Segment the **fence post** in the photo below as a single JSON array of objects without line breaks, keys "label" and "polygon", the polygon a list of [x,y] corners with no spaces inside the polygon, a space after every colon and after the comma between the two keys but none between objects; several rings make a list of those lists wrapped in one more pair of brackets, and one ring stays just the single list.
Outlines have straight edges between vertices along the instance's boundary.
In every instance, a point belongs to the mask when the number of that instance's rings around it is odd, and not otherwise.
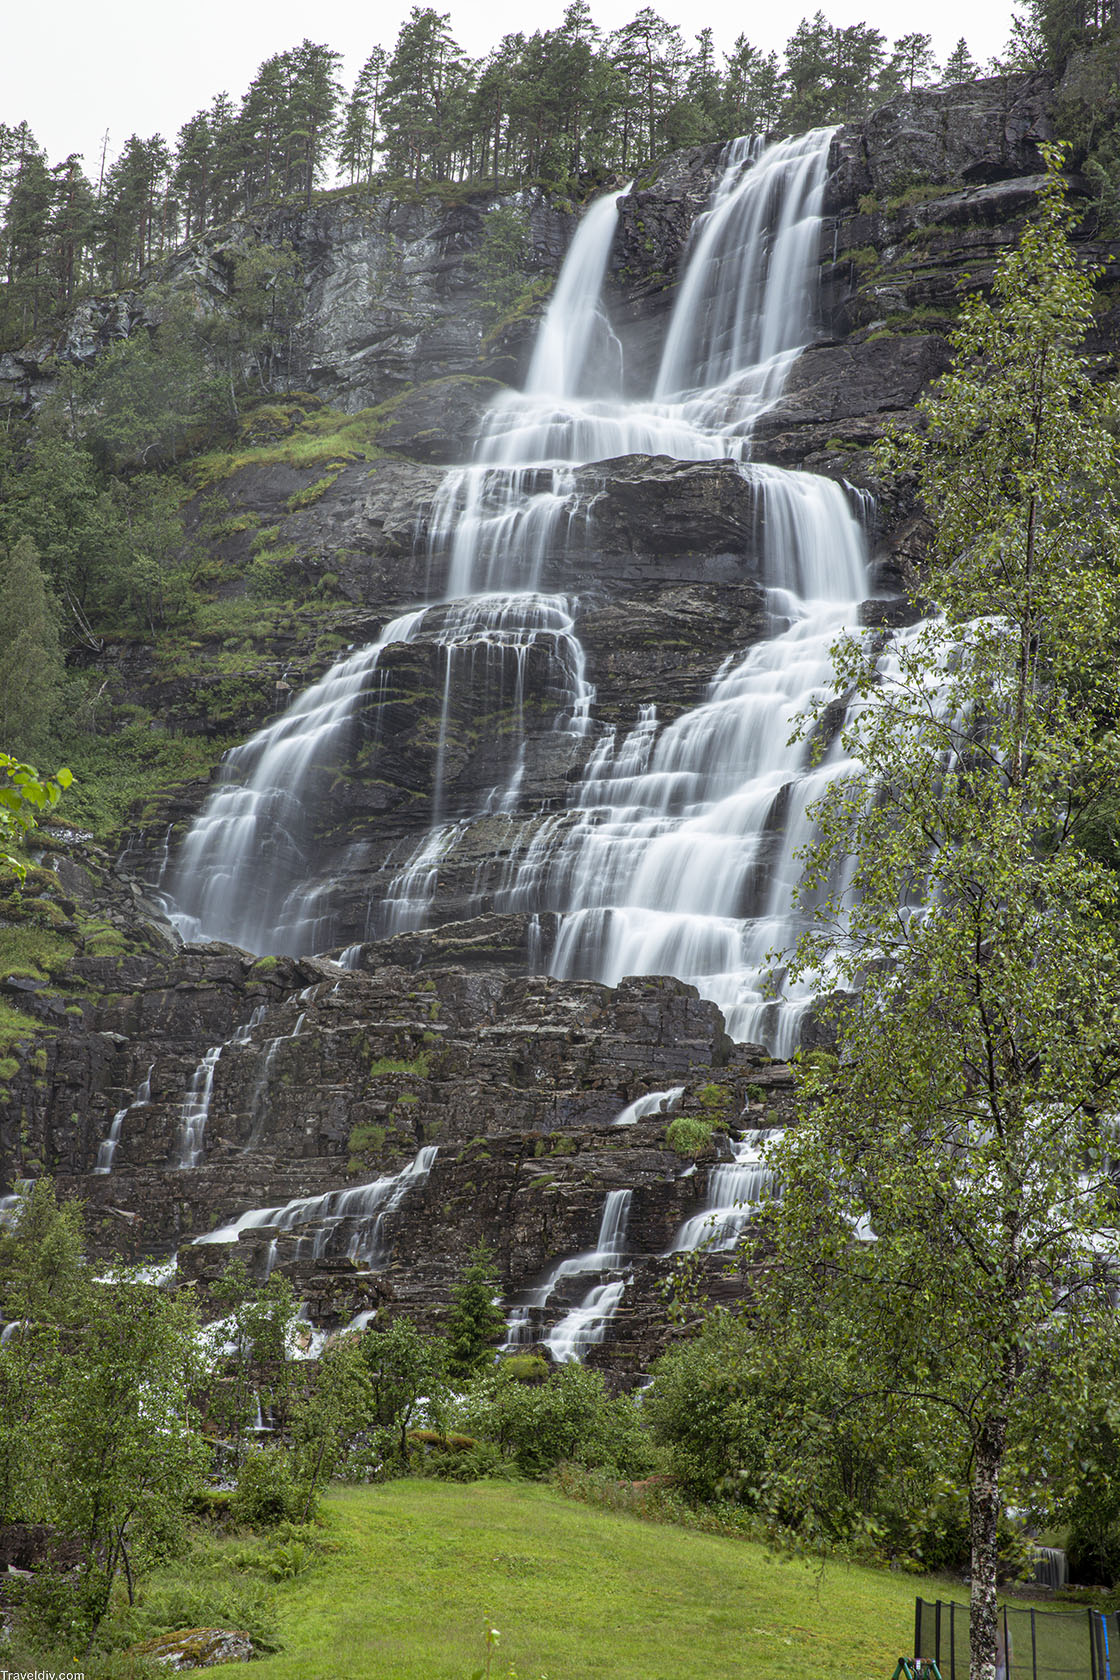
[{"label": "fence post", "polygon": [[950,1601],[950,1680],[955,1680],[955,1601]]},{"label": "fence post", "polygon": [[1103,1680],[1110,1680],[1110,1649],[1109,1644],[1106,1613],[1094,1613],[1095,1644],[1096,1648],[1098,1668]]},{"label": "fence post", "polygon": [[1030,1609],[1031,1637],[1032,1651],[1032,1680],[1037,1680],[1037,1655],[1036,1632],[1036,1614],[1035,1609],[1032,1605]]},{"label": "fence post", "polygon": [[1007,1606],[1005,1605],[1002,1612],[1003,1626],[1003,1647],[1007,1680],[1013,1680],[1015,1672],[1015,1665],[1009,1635]]}]

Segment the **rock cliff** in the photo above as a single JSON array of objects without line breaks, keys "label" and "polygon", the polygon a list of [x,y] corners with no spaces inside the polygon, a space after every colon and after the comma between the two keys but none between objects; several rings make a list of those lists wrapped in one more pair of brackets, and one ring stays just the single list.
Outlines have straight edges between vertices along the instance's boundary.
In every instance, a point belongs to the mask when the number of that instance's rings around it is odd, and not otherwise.
[{"label": "rock cliff", "polygon": [[[2,912],[57,940],[54,965],[0,977],[16,1021],[0,1071],[0,1149],[8,1182],[47,1169],[88,1202],[98,1250],[133,1257],[178,1253],[181,1275],[206,1282],[234,1250],[291,1271],[314,1319],[328,1328],[389,1301],[435,1324],[458,1265],[479,1234],[491,1240],[510,1301],[526,1300],[562,1256],[593,1251],[608,1190],[631,1190],[621,1309],[596,1356],[636,1374],[668,1335],[654,1286],[669,1271],[676,1232],[711,1204],[710,1169],[731,1158],[727,1133],[789,1121],[793,1075],[759,1048],[731,1042],[717,1008],[672,978],[626,979],[617,987],[543,977],[554,929],[548,914],[495,914],[489,885],[507,877],[585,769],[595,738],[558,730],[555,661],[530,647],[516,692],[479,678],[441,721],[446,621],[433,609],[414,639],[388,647],[343,762],[324,764],[304,849],[316,862],[316,906],[335,958],[263,957],[215,944],[181,947],[161,917],[157,890],[177,835],[202,804],[209,784],[172,789],[141,816],[114,873],[72,841],[56,840],[27,894]],[[246,735],[328,665],[342,642],[369,642],[388,619],[445,588],[449,542],[433,511],[495,394],[523,373],[536,305],[492,332],[472,265],[490,197],[455,203],[334,202],[254,229],[256,237],[288,239],[302,255],[307,293],[293,352],[295,377],[345,411],[370,410],[370,456],[322,470],[251,460],[221,482],[230,518],[211,551],[239,590],[261,528],[273,532],[278,575],[328,606],[247,650],[236,727]],[[756,460],[810,469],[878,499],[872,519],[876,585],[864,621],[891,622],[902,582],[920,575],[923,525],[904,488],[878,486],[868,451],[887,423],[910,423],[919,393],[949,364],[945,334],[963,289],[983,284],[1034,202],[1049,90],[1022,77],[905,95],[833,140],[819,266],[824,320],[756,434]],[[577,469],[570,488],[575,546],[542,556],[539,586],[569,597],[599,720],[629,731],[652,704],[663,721],[698,703],[720,665],[763,633],[759,558],[766,541],[766,505],[730,463],[628,454]],[[628,381],[647,386],[691,229],[710,192],[721,149],[700,147],[669,158],[622,199],[608,286]],[[201,646],[196,673],[167,674],[155,649],[110,647],[102,658],[119,698],[143,697],[171,731],[220,735],[207,695],[209,648]],[[88,305],[62,345],[34,346],[0,366],[10,393],[26,401],[50,379],[49,352],[84,357],[143,317],[143,296]],[[440,815],[461,825],[433,870],[427,932],[395,935],[371,913],[432,823],[438,788]],[[575,221],[571,210],[534,193],[516,201],[528,224],[532,278],[556,274]],[[509,755],[514,706],[523,755],[517,816],[478,808]],[[664,1137],[673,1112],[708,1118],[714,1138],[696,1161],[674,1154]],[[556,1326],[592,1278],[578,1272],[528,1324],[530,1337]],[[177,259],[182,282],[219,287],[220,251],[199,247]],[[1096,348],[1114,355],[1120,326],[1105,300]],[[652,1093],[650,1111],[616,1126],[626,1109]],[[714,1289],[743,1288],[712,1262]]]}]

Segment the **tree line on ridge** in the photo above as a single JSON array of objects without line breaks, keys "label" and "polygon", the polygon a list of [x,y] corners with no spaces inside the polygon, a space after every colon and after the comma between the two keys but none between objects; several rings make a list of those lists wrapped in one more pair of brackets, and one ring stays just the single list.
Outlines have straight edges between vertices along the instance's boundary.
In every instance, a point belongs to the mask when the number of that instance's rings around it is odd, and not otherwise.
[{"label": "tree line on ridge", "polygon": [[781,54],[762,51],[741,34],[729,51],[719,54],[708,26],[691,41],[649,5],[611,34],[595,25],[587,0],[570,0],[556,29],[508,33],[487,54],[473,60],[456,41],[448,14],[415,5],[391,49],[375,45],[348,93],[340,80],[341,53],[310,39],[264,60],[239,101],[222,91],[183,125],[173,145],[161,135],[129,137],[116,159],[92,175],[77,152],[52,165],[26,122],[0,125],[0,342],[17,343],[42,330],[84,293],[128,286],[154,259],[209,229],[279,201],[309,198],[325,185],[405,187],[407,183],[523,185],[540,182],[580,196],[599,179],[638,171],[663,151],[737,134],[860,119],[891,94],[936,80],[965,81],[981,72],[962,37],[944,66],[937,67],[930,35],[914,30],[891,42],[872,24],[832,25],[820,10],[800,23]]}]

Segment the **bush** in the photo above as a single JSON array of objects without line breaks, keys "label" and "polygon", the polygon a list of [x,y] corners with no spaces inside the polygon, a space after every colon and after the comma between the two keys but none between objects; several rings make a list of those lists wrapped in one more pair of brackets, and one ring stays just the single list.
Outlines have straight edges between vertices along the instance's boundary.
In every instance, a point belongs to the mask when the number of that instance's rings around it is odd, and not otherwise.
[{"label": "bush", "polygon": [[644,1398],[644,1409],[655,1440],[668,1449],[670,1467],[682,1487],[694,1498],[712,1500],[721,1497],[754,1504],[767,1464],[767,1420],[762,1398],[756,1391],[749,1369],[751,1331],[740,1321],[718,1311],[708,1317],[698,1337],[678,1344],[654,1365],[654,1381]]},{"label": "bush", "polygon": [[493,1442],[483,1441],[453,1432],[445,1434],[430,1430],[416,1430],[409,1433],[409,1464],[413,1471],[432,1478],[466,1482],[500,1476],[508,1472],[500,1450]]},{"label": "bush", "polygon": [[469,1431],[495,1445],[522,1474],[533,1477],[545,1475],[561,1462],[569,1461],[626,1475],[642,1475],[651,1467],[654,1458],[637,1403],[629,1395],[612,1398],[607,1394],[601,1374],[573,1363],[564,1365],[540,1385],[527,1384],[501,1368],[478,1379],[460,1405],[460,1418]]},{"label": "bush", "polygon": [[[946,1480],[939,1485],[923,1510],[908,1515],[905,1551],[928,1572],[964,1573],[970,1564],[970,1527],[967,1492]],[[1001,1513],[997,1530],[998,1575],[1001,1582],[1021,1580],[1033,1575],[1033,1546],[1023,1531],[1005,1513]],[[888,1528],[893,1513],[888,1513]]]},{"label": "bush", "polygon": [[710,1145],[714,1129],[713,1122],[696,1117],[683,1115],[672,1120],[666,1129],[664,1141],[668,1147],[681,1156],[697,1156],[703,1153]]},{"label": "bush", "polygon": [[281,1447],[257,1447],[250,1448],[240,1468],[235,1496],[231,1502],[231,1512],[236,1521],[252,1527],[268,1527],[284,1521],[294,1521],[301,1514],[306,1495],[295,1480],[288,1454]]},{"label": "bush", "polygon": [[1067,1559],[1070,1580],[1084,1586],[1101,1586],[1110,1588],[1120,1583],[1120,1524],[1105,1528],[1071,1529],[1067,1546]]},{"label": "bush", "polygon": [[546,1359],[539,1354],[532,1353],[509,1354],[501,1360],[501,1370],[509,1378],[523,1383],[536,1385],[547,1381],[550,1373],[550,1368]]},{"label": "bush", "polygon": [[15,1590],[8,1589],[19,1631],[35,1649],[77,1649],[86,1643],[100,1618],[101,1608],[97,1584],[40,1569],[28,1579],[16,1581]]},{"label": "bush", "polygon": [[[276,1650],[276,1622],[275,1603],[271,1590],[258,1581],[237,1578],[237,1561],[217,1556],[197,1579],[187,1581],[180,1579],[152,1583],[136,1605],[126,1610],[110,1624],[114,1642],[134,1644],[176,1629],[196,1627],[230,1627],[248,1631],[259,1651]],[[194,1558],[192,1563],[199,1568],[200,1559]]]}]

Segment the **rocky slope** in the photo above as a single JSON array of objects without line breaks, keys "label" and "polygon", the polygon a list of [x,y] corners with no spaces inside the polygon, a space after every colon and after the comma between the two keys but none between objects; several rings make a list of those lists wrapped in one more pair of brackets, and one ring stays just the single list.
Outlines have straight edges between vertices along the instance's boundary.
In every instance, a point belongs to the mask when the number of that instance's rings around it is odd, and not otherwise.
[{"label": "rocky slope", "polygon": [[[494,915],[478,884],[499,878],[532,841],[536,823],[497,814],[467,824],[440,868],[428,933],[388,938],[367,914],[432,819],[442,650],[438,612],[415,641],[390,647],[345,766],[327,766],[311,845],[333,882],[321,909],[333,949],[361,941],[359,966],[178,945],[147,892],[165,870],[169,838],[201,805],[206,785],[174,789],[140,820],[115,876],[68,844],[49,852],[32,891],[2,913],[55,939],[53,963],[11,968],[4,993],[18,1013],[0,1069],[0,1149],[7,1180],[47,1169],[88,1202],[97,1246],[132,1256],[178,1252],[183,1275],[204,1280],[235,1250],[292,1272],[315,1320],[331,1326],[388,1300],[434,1323],[460,1261],[480,1233],[490,1238],[511,1300],[542,1281],[557,1258],[593,1248],[608,1190],[631,1189],[624,1296],[602,1356],[640,1371],[667,1333],[655,1290],[680,1224],[709,1204],[708,1170],[730,1155],[726,1132],[788,1120],[793,1076],[759,1049],[730,1043],[716,1009],[672,979],[625,980],[618,988],[542,979],[550,918]],[[221,481],[229,517],[211,548],[236,594],[266,528],[280,579],[329,604],[310,625],[254,640],[242,685],[238,731],[248,733],[329,662],[340,641],[368,642],[392,615],[441,591],[448,555],[431,522],[449,462],[465,458],[485,404],[524,368],[532,309],[489,336],[472,265],[489,199],[445,206],[433,197],[412,205],[335,202],[258,231],[288,238],[305,257],[306,303],[296,343],[296,377],[346,411],[367,410],[373,457],[302,470],[262,454]],[[909,423],[922,388],[948,365],[944,334],[963,288],[983,283],[1033,203],[1047,130],[1047,88],[1021,78],[904,96],[833,141],[820,267],[825,323],[760,430],[757,456],[878,491],[871,624],[898,617],[898,587],[920,567],[923,527],[904,489],[877,486],[868,451],[887,423]],[[730,466],[631,455],[579,469],[574,484],[585,559],[546,555],[541,585],[570,595],[599,719],[627,730],[651,702],[663,720],[696,703],[722,661],[762,633],[757,561],[764,532],[752,487]],[[647,384],[690,229],[710,190],[720,148],[700,148],[673,156],[625,197],[611,267],[613,317],[633,385]],[[558,812],[593,743],[557,730],[550,662],[529,656],[517,705],[526,746],[521,811]],[[481,683],[457,702],[440,767],[444,816],[471,813],[500,770],[512,698]],[[141,698],[170,730],[217,733],[198,674],[168,674],[155,649],[107,648],[104,668],[120,699]],[[711,1118],[717,1138],[695,1163],[666,1148],[663,1110],[616,1128],[618,1114],[644,1094],[681,1088],[674,1111]],[[574,223],[570,211],[535,197],[525,199],[535,275],[555,273]],[[137,299],[88,306],[62,351],[82,356],[143,313]],[[41,345],[0,368],[21,401],[50,375]],[[215,252],[197,248],[180,259],[182,282],[218,284]],[[254,1207],[286,1210],[219,1243],[191,1244]],[[1106,294],[1096,349],[1114,355],[1120,317]],[[549,1307],[553,1324],[590,1280],[581,1275]],[[93,1171],[118,1117],[111,1173]],[[341,1191],[355,1194],[307,1209],[292,1204]],[[712,1265],[716,1288],[741,1287]],[[434,1147],[407,1182],[396,1177]]]}]

